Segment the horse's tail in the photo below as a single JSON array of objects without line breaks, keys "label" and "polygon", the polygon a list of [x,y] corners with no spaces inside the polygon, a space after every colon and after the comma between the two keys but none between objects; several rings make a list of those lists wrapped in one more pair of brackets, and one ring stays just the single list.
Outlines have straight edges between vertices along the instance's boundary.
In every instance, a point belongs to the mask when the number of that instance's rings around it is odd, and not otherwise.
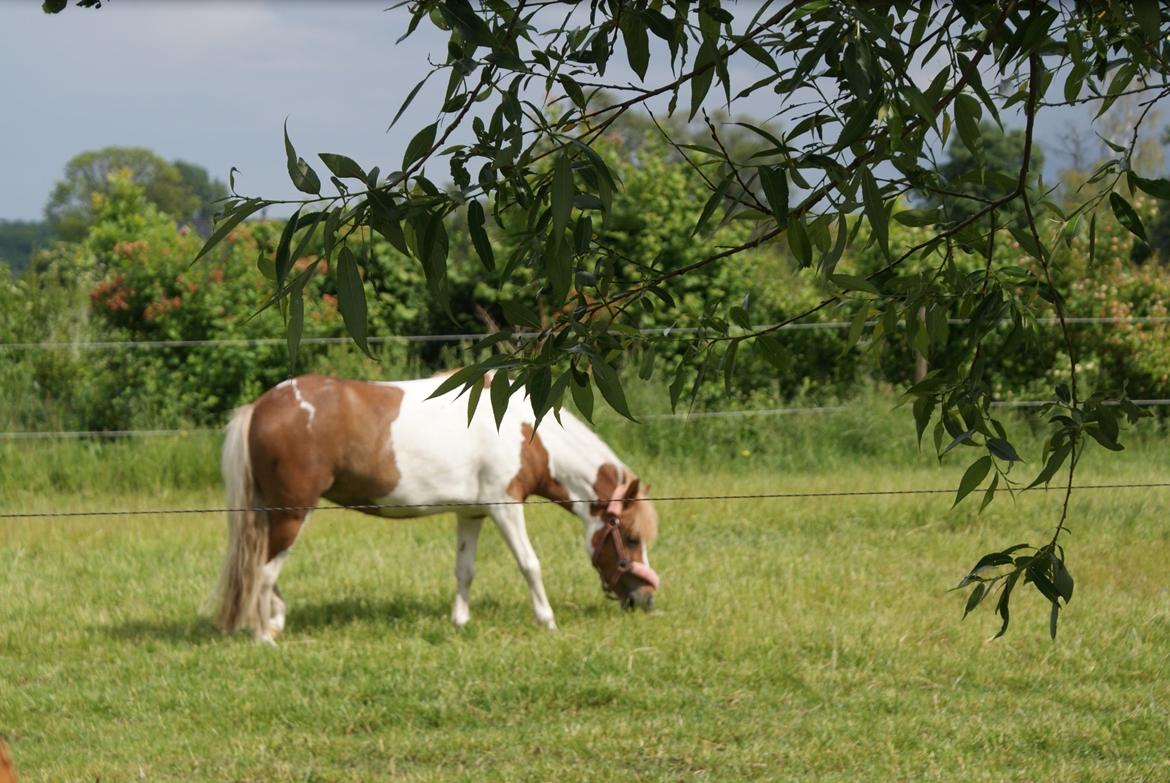
[{"label": "horse's tail", "polygon": [[4,743],[3,740],[0,740],[0,783],[16,783],[16,774]]},{"label": "horse's tail", "polygon": [[222,455],[221,468],[225,486],[228,511],[228,546],[218,586],[213,598],[214,618],[217,624],[228,631],[249,627],[254,633],[262,633],[259,600],[262,570],[267,558],[267,512],[253,510],[262,503],[254,481],[250,462],[248,435],[253,412],[253,404],[237,409],[228,426]]}]

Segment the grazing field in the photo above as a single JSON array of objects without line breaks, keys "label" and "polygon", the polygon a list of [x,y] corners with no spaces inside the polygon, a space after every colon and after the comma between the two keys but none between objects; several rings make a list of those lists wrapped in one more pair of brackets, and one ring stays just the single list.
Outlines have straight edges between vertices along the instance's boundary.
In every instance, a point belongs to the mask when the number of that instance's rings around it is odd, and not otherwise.
[{"label": "grazing field", "polygon": [[[469,627],[457,633],[448,622],[454,563],[452,520],[380,521],[337,510],[316,514],[281,577],[290,623],[278,650],[220,634],[197,612],[219,569],[224,521],[217,515],[0,520],[0,724],[24,781],[218,780],[244,781],[653,780],[1161,781],[1170,779],[1170,530],[1166,489],[1128,489],[1077,495],[1067,545],[1077,590],[1054,643],[1047,636],[1047,605],[1030,589],[1018,591],[1008,637],[990,643],[997,620],[984,608],[960,623],[964,595],[945,591],[987,550],[1048,535],[1060,501],[1057,491],[1001,500],[979,516],[973,503],[950,512],[949,496],[661,503],[662,534],[651,560],[664,579],[657,607],[651,614],[624,614],[603,597],[582,549],[578,522],[555,508],[532,509],[529,526],[561,630],[550,634],[532,625],[524,584],[496,531],[484,529]],[[666,455],[630,461],[665,495],[955,486],[962,468],[919,459],[848,458],[780,470],[767,454],[693,467]],[[115,480],[132,458],[94,457],[94,480],[77,479],[86,447],[62,456],[59,492],[4,485],[2,510],[216,507],[221,500],[200,469],[168,468],[137,492]],[[1167,481],[1170,454],[1152,434],[1117,459],[1090,454],[1081,481]],[[158,464],[165,449],[186,449],[200,465],[215,446],[133,446]],[[15,471],[21,459],[9,450],[2,459]]]}]

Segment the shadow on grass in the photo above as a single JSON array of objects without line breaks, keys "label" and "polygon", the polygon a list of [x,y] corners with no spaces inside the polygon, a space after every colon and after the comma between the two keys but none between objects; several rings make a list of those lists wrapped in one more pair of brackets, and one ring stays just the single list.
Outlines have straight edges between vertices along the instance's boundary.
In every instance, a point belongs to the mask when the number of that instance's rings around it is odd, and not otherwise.
[{"label": "shadow on grass", "polygon": [[[446,596],[424,596],[403,595],[385,598],[373,597],[354,597],[318,602],[290,600],[287,629],[292,632],[311,634],[315,630],[337,629],[355,625],[400,627],[449,618],[450,602]],[[235,635],[226,634],[205,617],[192,615],[186,618],[166,620],[152,619],[132,619],[113,626],[101,626],[95,629],[115,640],[139,644],[149,642],[197,646],[215,643]],[[506,624],[512,619],[517,623],[531,622],[530,614],[525,606],[519,613],[515,602],[498,600],[491,596],[472,598],[472,621]],[[616,618],[622,614],[611,602],[584,603],[568,602],[554,608],[560,621],[589,620],[611,615]]]},{"label": "shadow on grass", "polygon": [[446,597],[432,596],[426,597],[403,595],[385,598],[375,597],[353,597],[316,603],[304,601],[289,602],[288,615],[288,628],[300,632],[315,629],[337,628],[356,624],[393,625],[407,624],[447,617],[450,607]]},{"label": "shadow on grass", "polygon": [[136,643],[152,641],[180,645],[202,645],[212,643],[224,637],[224,633],[207,618],[196,616],[175,620],[151,620],[145,619],[129,620],[114,626],[101,626],[98,630],[113,639]]}]

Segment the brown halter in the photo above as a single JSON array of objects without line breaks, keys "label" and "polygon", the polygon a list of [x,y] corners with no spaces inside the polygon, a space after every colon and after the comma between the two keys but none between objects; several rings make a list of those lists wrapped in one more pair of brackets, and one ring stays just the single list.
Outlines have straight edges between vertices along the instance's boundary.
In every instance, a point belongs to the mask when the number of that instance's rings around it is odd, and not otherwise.
[{"label": "brown halter", "polygon": [[[611,598],[619,598],[617,589],[622,577],[632,569],[632,561],[626,548],[620,529],[620,518],[624,505],[624,497],[630,486],[630,482],[625,482],[616,487],[602,514],[604,527],[600,532],[602,538],[595,542],[592,563],[599,574],[604,592]],[[603,550],[607,542],[612,543],[617,560],[617,568],[608,579],[601,569],[600,561]]]}]

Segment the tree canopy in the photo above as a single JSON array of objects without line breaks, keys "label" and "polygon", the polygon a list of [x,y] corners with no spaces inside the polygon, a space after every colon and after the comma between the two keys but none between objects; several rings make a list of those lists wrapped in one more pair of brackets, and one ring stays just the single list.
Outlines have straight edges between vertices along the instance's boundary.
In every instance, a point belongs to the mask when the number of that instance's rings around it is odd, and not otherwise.
[{"label": "tree canopy", "polygon": [[[799,313],[779,318],[739,292],[708,301],[683,324],[696,330],[664,380],[674,404],[686,404],[710,376],[735,386],[738,355],[749,348],[782,371],[778,330],[829,308],[852,322],[851,339],[879,350],[902,345],[927,356],[931,372],[906,390],[920,438],[927,437],[939,455],[968,454],[955,503],[979,490],[984,505],[998,494],[1061,481],[1066,502],[1040,543],[995,551],[980,559],[960,586],[971,587],[969,611],[998,589],[996,610],[1007,630],[1011,592],[1018,584],[1032,584],[1052,604],[1052,629],[1073,588],[1062,549],[1078,462],[1089,446],[1118,450],[1122,422],[1140,415],[1122,388],[1084,388],[1059,280],[1070,243],[1087,237],[1090,259],[1096,254],[1096,215],[1106,208],[1143,243],[1148,237],[1133,194],[1170,199],[1170,181],[1137,174],[1130,165],[1142,126],[1156,102],[1170,94],[1170,38],[1166,14],[1157,1],[1048,3],[1035,1],[870,3],[822,0],[767,2],[747,8],[715,1],[617,0],[579,4],[493,0],[421,0],[409,4],[408,36],[425,24],[447,33],[447,46],[393,118],[398,123],[425,84],[441,85],[445,99],[437,117],[421,123],[399,161],[368,167],[343,154],[320,153],[320,165],[299,155],[286,129],[284,141],[292,183],[304,193],[276,248],[275,290],[296,333],[307,280],[329,268],[348,330],[364,350],[367,338],[365,275],[375,272],[351,246],[368,227],[418,262],[432,298],[449,308],[448,260],[452,220],[465,227],[489,279],[525,278],[504,306],[507,323],[479,344],[479,358],[452,376],[444,388],[466,387],[477,400],[490,370],[493,407],[523,388],[542,417],[571,399],[588,416],[595,391],[614,409],[631,418],[617,369],[629,354],[675,349],[676,335],[638,329],[640,314],[674,309],[680,285],[710,269],[738,263],[754,248],[775,243],[820,275],[831,293]],[[732,224],[746,228],[743,237],[694,259],[665,253],[633,263],[605,240],[615,201],[626,186],[597,148],[620,118],[637,112],[650,119],[682,164],[702,174],[708,193],[700,202],[676,205],[692,237]],[[1013,340],[1040,341],[1039,317],[1057,318],[1069,375],[1051,391],[1046,447],[1025,463],[994,411],[985,340],[1006,330]],[[1055,108],[1090,103],[1103,113],[1122,96],[1135,96],[1141,108],[1128,134],[1104,139],[1111,152],[1073,199],[1059,200],[1037,180],[1036,118]],[[206,250],[274,200],[233,193]],[[971,170],[958,182],[938,159],[948,143],[970,154]],[[770,104],[769,127],[741,119],[740,105],[765,96]],[[907,248],[890,243],[894,224],[922,229],[921,239]],[[309,241],[323,243],[318,260],[300,271],[292,264]],[[992,155],[996,140],[1017,126],[1018,154]],[[673,116],[704,130],[701,141],[666,120]],[[732,129],[749,134],[754,146],[726,144]],[[853,260],[863,252],[879,254],[880,263],[862,269]],[[1029,260],[1001,250],[1009,243],[1024,250]]]},{"label": "tree canopy", "polygon": [[61,239],[74,240],[82,239],[98,208],[94,201],[95,194],[104,194],[110,190],[110,176],[124,169],[130,171],[133,178],[144,189],[147,199],[161,211],[179,220],[209,220],[214,209],[213,203],[229,194],[226,186],[218,180],[213,180],[203,167],[182,161],[168,162],[149,149],[134,147],[108,147],[79,153],[66,164],[63,180],[58,181],[50,195],[45,212],[50,227]]}]

